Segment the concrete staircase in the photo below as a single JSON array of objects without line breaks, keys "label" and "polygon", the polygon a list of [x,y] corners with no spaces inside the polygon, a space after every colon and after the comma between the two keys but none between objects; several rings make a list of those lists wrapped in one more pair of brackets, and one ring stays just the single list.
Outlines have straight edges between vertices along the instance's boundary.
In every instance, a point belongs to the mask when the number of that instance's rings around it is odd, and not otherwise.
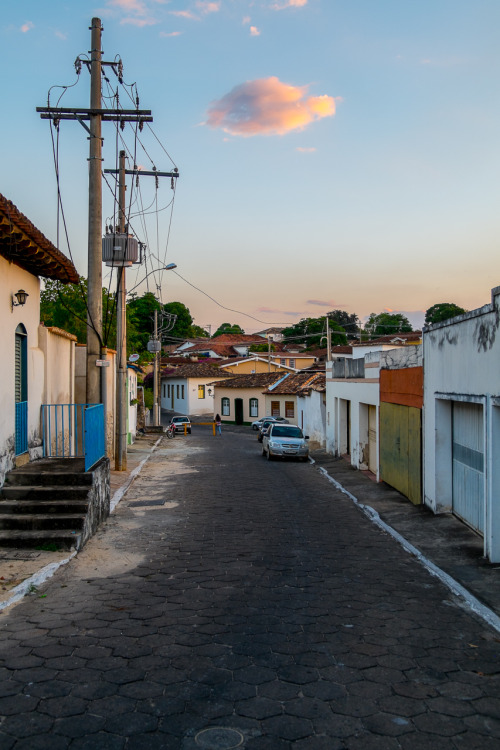
[{"label": "concrete staircase", "polygon": [[88,512],[92,485],[92,473],[85,473],[82,459],[72,459],[60,460],[44,459],[15,469],[7,474],[6,481],[0,492],[0,547],[59,549],[80,549],[82,542],[82,537]]}]

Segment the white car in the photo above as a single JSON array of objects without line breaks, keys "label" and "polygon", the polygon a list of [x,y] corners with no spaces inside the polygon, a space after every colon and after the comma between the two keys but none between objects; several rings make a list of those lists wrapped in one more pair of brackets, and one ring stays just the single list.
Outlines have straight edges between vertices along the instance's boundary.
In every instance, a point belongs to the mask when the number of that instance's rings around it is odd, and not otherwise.
[{"label": "white car", "polygon": [[276,457],[281,457],[283,458],[291,456],[303,461],[307,461],[309,456],[309,446],[308,444],[309,436],[305,436],[300,428],[296,426],[288,424],[275,423],[270,426],[263,436],[262,443],[262,455],[271,460]]},{"label": "white car", "polygon": [[184,432],[186,427],[187,434],[191,434],[191,424],[190,420],[188,416],[176,416],[172,418],[170,424],[174,426],[175,432]]},{"label": "white car", "polygon": [[287,419],[280,417],[265,416],[255,421],[251,424],[253,430],[258,431],[264,421],[271,422],[276,422],[284,424],[288,424],[289,422]]}]

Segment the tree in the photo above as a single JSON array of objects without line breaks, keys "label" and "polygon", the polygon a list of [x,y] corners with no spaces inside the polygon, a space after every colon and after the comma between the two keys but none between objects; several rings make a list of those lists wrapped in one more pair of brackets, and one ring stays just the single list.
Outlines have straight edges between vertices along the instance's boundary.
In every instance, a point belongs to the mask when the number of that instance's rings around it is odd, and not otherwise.
[{"label": "tree", "polygon": [[441,322],[465,313],[466,310],[453,303],[447,303],[438,303],[432,306],[426,311],[425,318],[425,324],[431,324]]},{"label": "tree", "polygon": [[383,312],[378,314],[371,313],[365,325],[365,331],[369,333],[371,338],[375,338],[379,336],[388,335],[404,332],[410,332],[413,330],[408,318],[401,313],[393,313]]},{"label": "tree", "polygon": [[[326,316],[316,318],[306,318],[302,319],[291,327],[284,329],[282,333],[284,342],[305,344],[307,349],[314,349],[321,346],[321,339],[326,336]],[[344,328],[332,319],[329,323],[332,345],[346,345],[347,339]],[[324,345],[326,346],[326,337]]]},{"label": "tree", "polygon": [[[40,295],[40,320],[47,326],[52,326],[60,328],[76,336],[79,343],[86,343],[87,331],[87,281],[84,277],[80,277],[80,284],[63,284],[59,281],[46,280]],[[103,288],[102,293],[102,308],[103,312],[102,329],[102,344],[116,349],[116,299],[114,294]]]},{"label": "tree", "polygon": [[360,327],[360,322],[358,316],[354,313],[349,313],[345,311],[337,309],[327,313],[330,322],[334,321],[346,330],[346,334],[353,336],[355,335]]},{"label": "tree", "polygon": [[153,334],[154,324],[154,311],[161,311],[161,305],[155,296],[152,292],[147,292],[139,298],[136,294],[132,294],[130,299],[127,304],[127,340],[134,351],[141,352],[147,350],[147,344]]},{"label": "tree", "polygon": [[237,334],[239,335],[244,334],[244,330],[237,324],[223,323],[219,327],[215,333],[214,333],[212,339],[223,334]]},{"label": "tree", "polygon": [[273,352],[277,350],[276,349],[275,345],[271,343],[270,348],[268,343],[263,343],[261,344],[253,344],[249,347],[249,351],[253,353],[266,352],[266,354],[269,350]]}]

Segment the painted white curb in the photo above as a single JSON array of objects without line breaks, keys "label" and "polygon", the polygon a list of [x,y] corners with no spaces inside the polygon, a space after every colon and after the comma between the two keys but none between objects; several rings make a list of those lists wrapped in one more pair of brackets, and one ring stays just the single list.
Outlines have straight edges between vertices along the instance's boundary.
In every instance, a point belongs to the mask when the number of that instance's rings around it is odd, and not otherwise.
[{"label": "painted white curb", "polygon": [[[481,602],[463,586],[431,561],[419,550],[394,529],[382,520],[375,509],[362,503],[327,472],[323,467],[317,466],[320,472],[340,491],[352,500],[374,524],[389,534],[410,554],[417,558],[420,563],[427,569],[430,574],[436,577],[461,600],[460,604],[480,617],[498,632],[500,632],[500,617],[492,610]],[[316,463],[312,458],[311,463]]]}]

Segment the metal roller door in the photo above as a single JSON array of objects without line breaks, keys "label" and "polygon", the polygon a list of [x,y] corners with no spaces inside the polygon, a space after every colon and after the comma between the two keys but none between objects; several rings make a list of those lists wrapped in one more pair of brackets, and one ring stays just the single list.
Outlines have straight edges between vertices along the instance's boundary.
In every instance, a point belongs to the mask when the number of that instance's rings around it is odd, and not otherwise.
[{"label": "metal roller door", "polygon": [[483,408],[481,404],[458,402],[454,402],[452,413],[452,450],[453,512],[460,517],[480,533],[484,533],[484,443]]}]

